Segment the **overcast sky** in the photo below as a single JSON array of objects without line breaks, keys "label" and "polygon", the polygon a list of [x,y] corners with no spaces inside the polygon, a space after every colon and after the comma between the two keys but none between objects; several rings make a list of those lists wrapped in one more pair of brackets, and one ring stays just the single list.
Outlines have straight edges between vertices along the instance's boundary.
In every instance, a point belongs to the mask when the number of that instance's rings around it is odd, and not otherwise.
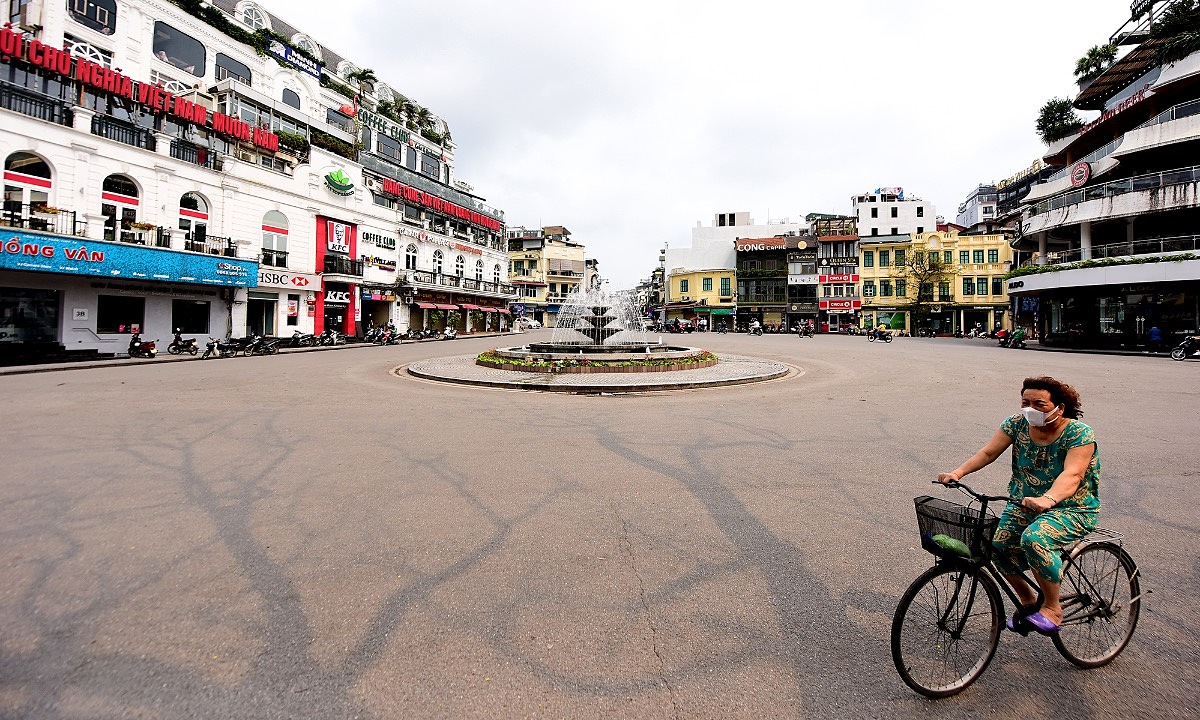
[{"label": "overcast sky", "polygon": [[850,213],[850,195],[892,185],[935,204],[939,214],[953,221],[958,204],[978,183],[998,181],[1030,165],[1045,149],[1033,131],[1038,108],[1051,97],[1074,97],[1073,64],[1092,45],[1103,44],[1128,16],[1129,0],[1012,0],[1000,4],[957,0],[818,2],[671,0],[507,0],[444,0],[436,2],[349,0],[332,16],[328,0],[262,0],[267,8],[446,120],[456,141],[456,174],[505,215],[509,226],[565,225],[598,262],[612,289],[631,287],[654,269],[662,242],[686,246],[697,221],[710,226],[715,212],[749,211],[756,222],[800,218],[808,212]]}]

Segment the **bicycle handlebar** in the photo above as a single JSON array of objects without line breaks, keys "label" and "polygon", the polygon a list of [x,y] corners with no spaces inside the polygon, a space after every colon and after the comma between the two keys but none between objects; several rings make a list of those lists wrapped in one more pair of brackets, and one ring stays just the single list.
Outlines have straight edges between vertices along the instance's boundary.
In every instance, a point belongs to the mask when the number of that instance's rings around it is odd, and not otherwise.
[{"label": "bicycle handlebar", "polygon": [[978,493],[961,481],[954,481],[943,483],[937,480],[932,480],[934,484],[943,485],[948,488],[962,489],[977,500],[982,501],[1003,501],[1017,504],[1021,504],[1019,500],[1006,495],[1000,496],[995,496]]}]

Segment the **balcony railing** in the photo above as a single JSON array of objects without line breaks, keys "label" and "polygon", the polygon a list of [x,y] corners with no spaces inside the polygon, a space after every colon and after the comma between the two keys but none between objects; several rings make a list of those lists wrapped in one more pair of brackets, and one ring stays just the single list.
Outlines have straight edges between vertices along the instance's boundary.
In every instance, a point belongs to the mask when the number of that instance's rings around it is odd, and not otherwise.
[{"label": "balcony railing", "polygon": [[1031,215],[1037,215],[1065,207],[1089,201],[1128,193],[1155,189],[1171,185],[1185,184],[1200,181],[1200,165],[1191,167],[1116,180],[1072,191],[1049,198],[1033,206],[1030,210]]},{"label": "balcony railing", "polygon": [[66,126],[72,125],[73,115],[69,104],[62,100],[43,95],[25,88],[5,82],[0,82],[0,107],[38,119]]},{"label": "balcony railing", "polygon": [[172,139],[170,149],[170,156],[200,166],[215,170],[223,170],[223,164],[220,154],[207,148],[178,139]]},{"label": "balcony railing", "polygon": [[236,244],[229,238],[207,235],[202,238],[195,234],[189,233],[185,236],[184,249],[188,251],[230,257],[236,257]]},{"label": "balcony railing", "polygon": [[125,226],[118,232],[111,228],[106,228],[104,240],[109,241],[114,241],[151,247],[171,248],[171,231],[156,227],[149,229],[141,229]]},{"label": "balcony railing", "polygon": [[[1200,235],[1193,235],[1139,240],[1091,247],[1089,259],[1095,260],[1109,258],[1195,252],[1200,251]],[[1078,248],[1073,250],[1046,253],[1046,265],[1068,264],[1084,260],[1082,250]],[[1022,266],[1034,264],[1034,259],[1023,261]]]},{"label": "balcony railing", "polygon": [[337,256],[326,256],[324,260],[324,273],[362,277],[364,264],[363,262]]},{"label": "balcony railing", "polygon": [[0,225],[64,235],[81,237],[86,236],[87,221],[77,221],[75,212],[63,210],[48,211],[44,205],[5,202],[0,217]]},{"label": "balcony railing", "polygon": [[156,149],[155,137],[151,131],[123,120],[103,115],[95,115],[92,119],[91,130],[92,134],[129,145],[152,151]]},{"label": "balcony railing", "polygon": [[510,284],[464,278],[431,271],[409,269],[400,272],[397,279],[401,282],[430,286],[453,287],[482,292],[514,295],[514,286]]},{"label": "balcony railing", "polygon": [[748,294],[740,294],[738,298],[739,303],[781,304],[786,302],[786,296],[782,295]]},{"label": "balcony railing", "polygon": [[288,268],[287,261],[288,253],[285,251],[265,249],[262,250],[261,265],[282,268]]}]

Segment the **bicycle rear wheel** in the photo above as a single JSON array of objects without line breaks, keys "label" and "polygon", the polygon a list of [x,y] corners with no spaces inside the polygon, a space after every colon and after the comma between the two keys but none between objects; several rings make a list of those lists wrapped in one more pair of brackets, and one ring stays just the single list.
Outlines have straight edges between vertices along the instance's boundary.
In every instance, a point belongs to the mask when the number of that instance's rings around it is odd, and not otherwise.
[{"label": "bicycle rear wheel", "polygon": [[1086,546],[1064,566],[1061,588],[1061,601],[1064,617],[1061,630],[1052,636],[1054,645],[1065,658],[1081,668],[1100,667],[1112,661],[1125,647],[1133,634],[1140,612],[1140,584],[1136,564],[1123,549],[1110,543],[1094,543]]},{"label": "bicycle rear wheel", "polygon": [[948,565],[939,565],[925,572],[909,587],[899,602],[893,620],[891,634],[892,657],[896,668],[906,684],[921,695],[936,698],[954,695],[965,689],[980,676],[992,659],[998,645],[1003,619],[1003,606],[998,587],[990,577],[980,571]]}]

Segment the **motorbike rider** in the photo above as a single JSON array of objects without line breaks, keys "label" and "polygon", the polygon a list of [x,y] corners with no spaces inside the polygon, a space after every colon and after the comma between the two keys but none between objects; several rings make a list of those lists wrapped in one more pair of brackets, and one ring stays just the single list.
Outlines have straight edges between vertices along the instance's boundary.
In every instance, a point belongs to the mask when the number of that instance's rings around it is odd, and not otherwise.
[{"label": "motorbike rider", "polygon": [[1023,327],[1018,326],[1013,332],[1011,338],[1011,344],[1015,346],[1021,343],[1023,343],[1027,333]]},{"label": "motorbike rider", "polygon": [[750,324],[749,328],[749,332],[753,333],[761,329],[761,324],[758,319],[753,319]]},{"label": "motorbike rider", "polygon": [[887,329],[887,324],[881,321],[875,329],[875,335],[876,339],[882,338]]}]

